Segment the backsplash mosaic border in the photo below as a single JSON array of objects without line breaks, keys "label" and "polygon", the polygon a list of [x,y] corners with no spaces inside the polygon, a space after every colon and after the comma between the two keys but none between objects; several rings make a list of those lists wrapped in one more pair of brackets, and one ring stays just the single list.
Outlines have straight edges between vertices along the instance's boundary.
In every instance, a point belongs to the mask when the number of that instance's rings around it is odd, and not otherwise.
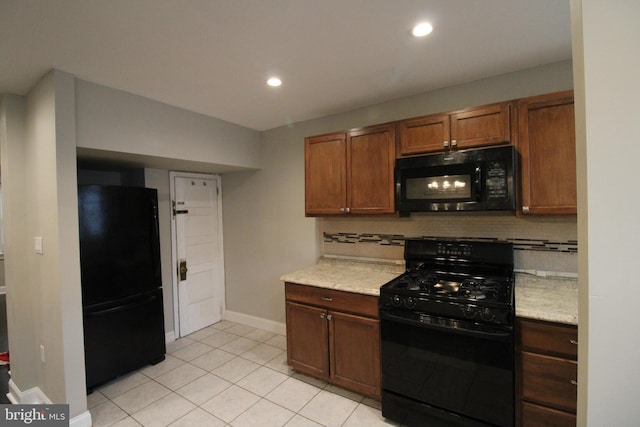
[{"label": "backsplash mosaic border", "polygon": [[369,233],[344,233],[346,232],[333,233],[323,232],[324,243],[332,243],[351,244],[366,243],[377,244],[385,246],[404,246],[405,240],[417,238],[422,239],[432,239],[453,240],[509,242],[513,244],[514,250],[552,252],[569,253],[577,254],[578,250],[578,244],[577,240],[555,241],[544,239],[502,238],[491,238],[463,237],[459,236],[454,239],[450,237],[436,236],[406,236],[397,234]]}]

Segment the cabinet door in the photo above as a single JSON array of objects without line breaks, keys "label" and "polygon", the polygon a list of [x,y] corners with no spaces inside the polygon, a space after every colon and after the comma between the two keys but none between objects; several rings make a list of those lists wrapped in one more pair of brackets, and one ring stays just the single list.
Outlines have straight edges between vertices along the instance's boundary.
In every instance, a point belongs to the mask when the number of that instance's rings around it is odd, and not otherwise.
[{"label": "cabinet door", "polygon": [[477,107],[470,108],[451,113],[451,145],[452,149],[463,149],[511,143],[510,142],[510,105],[508,102],[500,103]]},{"label": "cabinet door", "polygon": [[521,159],[520,165],[522,190],[521,198],[523,213],[536,214],[573,214],[577,213],[574,101],[572,91],[567,91],[523,99],[518,102],[518,149]]},{"label": "cabinet door", "polygon": [[346,196],[346,136],[343,132],[305,138],[305,210],[307,215],[319,215],[342,214],[347,205]]},{"label": "cabinet door", "polygon": [[347,136],[347,206],[351,214],[374,214],[393,213],[395,209],[394,188],[395,134],[395,124],[390,124],[365,128],[349,132]]},{"label": "cabinet door", "polygon": [[450,132],[450,119],[448,114],[435,114],[401,121],[400,126],[400,154],[404,156],[444,151],[449,142]]},{"label": "cabinet door", "polygon": [[330,316],[329,326],[330,332],[330,360],[331,370],[330,379],[336,384],[374,398],[380,398],[381,390],[380,367],[379,321],[358,316],[335,312],[329,312]]},{"label": "cabinet door", "polygon": [[328,327],[326,317],[326,310],[319,308],[294,303],[286,301],[287,355],[287,362],[293,368],[301,372],[321,378],[327,378],[329,374],[328,345]]}]

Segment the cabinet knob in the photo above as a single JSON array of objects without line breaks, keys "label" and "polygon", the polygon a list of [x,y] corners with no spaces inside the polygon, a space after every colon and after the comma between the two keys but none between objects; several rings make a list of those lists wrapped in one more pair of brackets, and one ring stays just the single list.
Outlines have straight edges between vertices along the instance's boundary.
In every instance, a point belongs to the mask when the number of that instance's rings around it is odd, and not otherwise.
[{"label": "cabinet knob", "polygon": [[321,319],[324,319],[326,315],[324,314],[326,313],[321,313],[320,316]]},{"label": "cabinet knob", "polygon": [[578,345],[578,341],[576,340],[570,339],[569,342],[574,345]]},{"label": "cabinet knob", "polygon": [[346,209],[346,213],[350,213],[350,209],[348,206]]},{"label": "cabinet knob", "polygon": [[443,146],[444,148],[448,148],[449,146],[449,142],[450,141],[447,140],[443,141]]},{"label": "cabinet knob", "polygon": [[330,315],[327,315],[327,320],[331,320],[332,319],[332,315],[328,314]]},{"label": "cabinet knob", "polygon": [[343,207],[344,208],[340,208],[340,212],[343,213],[345,213],[346,209]]},{"label": "cabinet knob", "polygon": [[575,386],[578,386],[578,381],[576,380],[570,380],[570,383]]},{"label": "cabinet knob", "polygon": [[529,212],[529,206],[522,206],[522,211],[524,214],[528,214]]},{"label": "cabinet knob", "polygon": [[452,140],[451,143],[451,147],[452,149],[456,147],[457,147],[457,140]]}]

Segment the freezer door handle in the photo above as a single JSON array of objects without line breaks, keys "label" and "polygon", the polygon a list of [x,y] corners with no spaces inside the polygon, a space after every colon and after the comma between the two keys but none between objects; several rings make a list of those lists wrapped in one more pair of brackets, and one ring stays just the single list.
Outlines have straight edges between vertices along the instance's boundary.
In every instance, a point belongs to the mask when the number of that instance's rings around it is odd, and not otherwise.
[{"label": "freezer door handle", "polygon": [[103,310],[86,312],[85,315],[89,317],[96,317],[108,315],[119,312],[124,311],[130,310],[137,307],[145,305],[157,299],[157,295],[152,295],[142,299],[144,300],[135,301],[126,305],[118,306]]}]

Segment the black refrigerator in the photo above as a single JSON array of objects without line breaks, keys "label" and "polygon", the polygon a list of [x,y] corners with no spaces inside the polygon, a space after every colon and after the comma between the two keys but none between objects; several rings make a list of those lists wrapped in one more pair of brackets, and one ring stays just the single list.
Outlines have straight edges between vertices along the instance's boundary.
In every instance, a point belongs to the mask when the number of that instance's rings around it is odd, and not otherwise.
[{"label": "black refrigerator", "polygon": [[138,187],[130,187],[89,185],[78,187],[80,249],[86,376],[87,389],[91,391],[95,386],[143,366],[160,362],[165,358],[165,346],[158,219],[157,190]]}]

